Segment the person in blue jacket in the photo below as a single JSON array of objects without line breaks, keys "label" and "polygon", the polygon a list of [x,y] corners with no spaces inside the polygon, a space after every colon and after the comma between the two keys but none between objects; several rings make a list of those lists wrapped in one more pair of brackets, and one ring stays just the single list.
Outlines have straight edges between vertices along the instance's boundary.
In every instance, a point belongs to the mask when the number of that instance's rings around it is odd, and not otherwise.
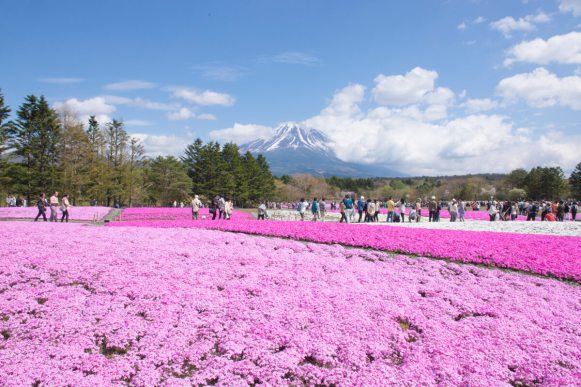
[{"label": "person in blue jacket", "polygon": [[357,202],[357,210],[359,215],[358,222],[360,224],[363,218],[363,215],[366,210],[367,205],[366,204],[364,196],[360,196],[359,200]]}]

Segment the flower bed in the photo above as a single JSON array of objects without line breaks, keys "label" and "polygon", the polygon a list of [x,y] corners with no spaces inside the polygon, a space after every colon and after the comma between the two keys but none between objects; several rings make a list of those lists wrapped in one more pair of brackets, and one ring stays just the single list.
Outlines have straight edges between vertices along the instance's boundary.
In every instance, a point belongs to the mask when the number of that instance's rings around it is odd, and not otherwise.
[{"label": "flower bed", "polygon": [[[69,209],[69,220],[79,220],[83,221],[96,220],[100,220],[106,216],[110,212],[111,208],[109,207],[76,206]],[[35,207],[0,207],[0,218],[3,219],[28,219],[26,218],[34,219],[38,213],[38,209]],[[47,206],[46,215],[48,219],[50,216],[50,210]],[[58,214],[58,220],[60,221],[62,214],[59,207]],[[42,220],[41,216],[38,220]]]},{"label": "flower bed", "polygon": [[[209,230],[94,227],[76,224],[61,225],[32,223],[2,222],[0,260],[0,385],[195,385],[200,384],[243,385],[259,383],[270,385],[460,385],[578,385],[581,366],[581,331],[578,322],[581,287],[549,279],[422,258],[412,258],[343,247],[221,233]],[[30,244],[26,236],[35,234],[35,244]]]},{"label": "flower bed", "polygon": [[[192,220],[192,212],[191,208],[175,208],[153,207],[138,207],[134,208],[124,208],[119,220],[123,221],[138,220]],[[234,210],[231,216],[232,220],[241,219],[247,219],[252,217],[251,214]],[[213,215],[209,213],[209,208],[200,208],[199,215],[200,219],[210,219]]]},{"label": "flower bed", "polygon": [[110,226],[127,226],[169,228],[179,227],[196,228],[204,228],[280,237],[331,244],[337,244],[433,257],[521,270],[566,279],[571,279],[581,282],[581,237],[517,234],[509,233],[477,232],[457,230],[438,230],[401,227],[379,227],[362,224],[355,224],[312,222],[251,221],[247,220],[226,222],[192,221],[142,221],[111,223]]}]

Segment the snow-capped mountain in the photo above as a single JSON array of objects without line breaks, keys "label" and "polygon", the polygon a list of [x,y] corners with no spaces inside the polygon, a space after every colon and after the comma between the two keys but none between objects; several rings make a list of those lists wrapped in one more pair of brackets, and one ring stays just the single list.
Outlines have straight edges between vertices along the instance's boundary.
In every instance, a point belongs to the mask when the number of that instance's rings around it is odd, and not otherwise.
[{"label": "snow-capped mountain", "polygon": [[330,140],[326,135],[315,129],[309,129],[295,122],[287,122],[280,125],[276,130],[274,136],[267,140],[256,140],[246,145],[244,150],[248,150],[252,153],[265,153],[274,151],[278,149],[293,149],[295,150],[302,149],[333,154],[333,152],[329,146]]},{"label": "snow-capped mountain", "polygon": [[332,141],[323,133],[315,129],[306,127],[296,122],[287,122],[282,124],[275,130],[275,134],[268,140],[258,139],[240,147],[242,153],[249,151],[253,154],[263,154],[269,163],[272,173],[279,176],[284,174],[291,175],[297,173],[307,173],[318,176],[328,176],[379,177],[402,176],[402,174],[378,165],[366,165],[346,162],[337,158],[331,147]]}]

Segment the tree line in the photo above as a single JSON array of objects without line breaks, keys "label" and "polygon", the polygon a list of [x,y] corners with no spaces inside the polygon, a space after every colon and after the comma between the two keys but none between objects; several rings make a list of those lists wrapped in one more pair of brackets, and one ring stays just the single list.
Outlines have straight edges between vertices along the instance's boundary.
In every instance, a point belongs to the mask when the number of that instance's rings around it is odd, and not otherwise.
[{"label": "tree line", "polygon": [[237,145],[229,143],[222,146],[215,142],[205,144],[199,139],[186,147],[184,156],[180,158],[169,156],[147,157],[142,142],[128,134],[121,120],[101,123],[92,115],[85,125],[77,120],[74,113],[65,110],[58,112],[50,107],[44,96],[29,95],[16,112],[14,120],[9,120],[11,109],[6,105],[0,89],[0,195],[15,194],[27,199],[30,204],[41,192],[59,191],[67,194],[74,205],[87,204],[94,199],[100,204],[109,206],[166,205],[174,202],[187,201],[196,193],[206,201],[217,195],[230,197],[240,205],[253,204],[258,201],[271,199],[274,192],[274,179],[265,158],[260,155],[255,157],[248,152],[241,156]]}]

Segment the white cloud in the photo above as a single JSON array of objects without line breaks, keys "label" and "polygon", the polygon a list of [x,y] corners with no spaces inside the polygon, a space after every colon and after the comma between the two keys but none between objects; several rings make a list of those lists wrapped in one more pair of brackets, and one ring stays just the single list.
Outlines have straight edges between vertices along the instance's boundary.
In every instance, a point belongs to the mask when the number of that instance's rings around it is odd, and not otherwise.
[{"label": "white cloud", "polygon": [[158,85],[154,83],[146,81],[140,80],[129,80],[121,82],[106,84],[103,89],[109,90],[120,91],[139,90],[156,88]]},{"label": "white cloud", "polygon": [[541,108],[559,105],[571,108],[575,110],[581,110],[581,77],[576,75],[560,78],[555,74],[551,73],[544,68],[538,68],[529,73],[518,74],[500,81],[496,90],[498,94],[507,100],[512,101],[523,100],[532,106]]},{"label": "white cloud", "polygon": [[[471,114],[448,121],[436,123],[426,120],[427,111],[422,111],[417,104],[403,106],[379,106],[364,112],[359,105],[364,99],[364,94],[357,94],[357,98],[345,98],[351,94],[347,88],[338,91],[329,104],[320,114],[305,121],[307,126],[319,129],[326,133],[333,141],[331,145],[339,158],[346,161],[382,164],[411,175],[461,174],[483,172],[506,172],[519,167],[529,168],[538,164],[549,165],[560,165],[567,169],[574,167],[578,154],[574,152],[581,146],[581,136],[568,136],[573,145],[561,144],[551,136],[536,138],[530,129],[515,126],[507,117],[487,114]],[[461,106],[482,110],[496,106],[495,101],[489,99],[473,100]],[[447,101],[446,92],[435,93],[434,99],[442,103]],[[562,154],[551,149],[551,144],[557,148],[569,151],[576,156]],[[346,101],[341,109],[336,108],[336,100]],[[519,152],[510,152],[506,150],[519,148]],[[361,91],[364,86],[358,85]]]},{"label": "white cloud", "polygon": [[115,105],[123,105],[151,110],[158,110],[167,111],[177,109],[178,105],[175,103],[166,103],[153,101],[137,97],[138,98],[132,98],[117,96],[109,95],[100,96],[103,98],[109,103]]},{"label": "white cloud", "polygon": [[187,108],[183,107],[179,109],[180,110],[169,112],[167,113],[167,117],[168,119],[173,121],[178,120],[187,120],[193,118],[195,115],[192,111]]},{"label": "white cloud", "polygon": [[202,120],[212,121],[217,119],[217,117],[212,114],[207,113],[203,113],[196,116],[197,119]]},{"label": "white cloud", "polygon": [[498,102],[488,98],[483,99],[470,99],[465,102],[462,106],[466,108],[468,112],[473,113],[487,111],[495,109],[498,107]]},{"label": "white cloud", "polygon": [[109,114],[117,110],[113,105],[108,103],[103,97],[95,97],[90,99],[80,100],[73,98],[69,99],[64,102],[57,102],[53,105],[56,109],[67,108],[74,112],[81,115],[86,114]]},{"label": "white cloud", "polygon": [[520,18],[516,20],[510,16],[505,17],[496,21],[490,23],[491,28],[500,31],[506,38],[510,38],[513,31],[519,31],[528,32],[532,31],[536,28],[536,24],[546,23],[550,21],[551,17],[544,13],[541,12],[535,15],[528,15],[523,18]]},{"label": "white cloud", "polygon": [[202,120],[216,120],[216,116],[207,113],[197,114],[187,108],[183,107],[178,110],[167,113],[167,118],[172,121],[183,120],[195,119]]},{"label": "white cloud", "polygon": [[421,102],[428,92],[433,91],[435,82],[438,77],[437,72],[426,70],[420,67],[416,67],[404,75],[398,75],[386,76],[381,74],[375,78],[376,87],[372,90],[376,102],[382,105],[403,105]]},{"label": "white cloud", "polygon": [[486,21],[488,19],[484,18],[486,17],[480,16],[475,19],[474,19],[472,23],[475,24],[480,24]]},{"label": "white cloud", "polygon": [[215,105],[230,106],[235,103],[235,99],[229,95],[224,93],[220,93],[208,90],[200,92],[196,90],[182,87],[175,88],[172,88],[172,97],[182,99],[192,104],[197,105],[206,106]]},{"label": "white cloud", "polygon": [[581,14],[581,0],[561,0],[559,7],[559,11],[566,13],[566,12],[570,12],[575,16],[580,16]]},{"label": "white cloud", "polygon": [[188,137],[172,135],[157,135],[141,133],[131,133],[130,135],[140,140],[144,146],[146,154],[151,157],[170,155],[178,157],[182,155],[187,145],[192,142],[192,138]]},{"label": "white cloud", "polygon": [[235,123],[233,127],[224,129],[211,131],[209,134],[210,139],[223,142],[234,142],[238,144],[244,144],[257,139],[270,139],[274,134],[274,128],[266,126],[250,124],[243,124]]},{"label": "white cloud", "polygon": [[39,79],[39,81],[44,83],[61,84],[70,84],[79,83],[84,81],[85,80],[81,78],[63,77],[61,78],[43,78]]},{"label": "white cloud", "polygon": [[151,126],[154,124],[150,122],[149,121],[136,119],[131,119],[133,120],[125,120],[124,123],[127,126],[140,126],[138,127],[147,126]]},{"label": "white cloud", "polygon": [[581,64],[581,32],[571,32],[564,35],[557,35],[546,40],[539,38],[529,41],[522,42],[513,47],[509,51],[509,56],[503,63],[508,66],[516,62],[523,62],[539,64],[557,63],[564,64]]},{"label": "white cloud", "polygon": [[[435,83],[438,77],[438,73],[434,71],[430,71],[419,67],[416,67],[404,75],[380,75],[375,78],[376,87],[372,90],[375,101],[384,106],[399,106],[414,105],[409,111],[420,113],[424,120],[438,120],[447,117],[447,109],[452,103],[454,99],[454,92],[448,88],[440,87],[436,88]],[[419,109],[420,105],[426,107],[422,113]]]},{"label": "white cloud", "polygon": [[268,56],[260,57],[258,60],[259,63],[267,63],[271,62],[274,63],[295,64],[309,66],[314,66],[319,64],[320,60],[314,55],[302,52],[290,51],[288,52],[283,52],[272,56]]},{"label": "white cloud", "polygon": [[467,27],[466,23],[464,22],[460,23],[457,27],[457,29],[461,30],[465,30]]}]

